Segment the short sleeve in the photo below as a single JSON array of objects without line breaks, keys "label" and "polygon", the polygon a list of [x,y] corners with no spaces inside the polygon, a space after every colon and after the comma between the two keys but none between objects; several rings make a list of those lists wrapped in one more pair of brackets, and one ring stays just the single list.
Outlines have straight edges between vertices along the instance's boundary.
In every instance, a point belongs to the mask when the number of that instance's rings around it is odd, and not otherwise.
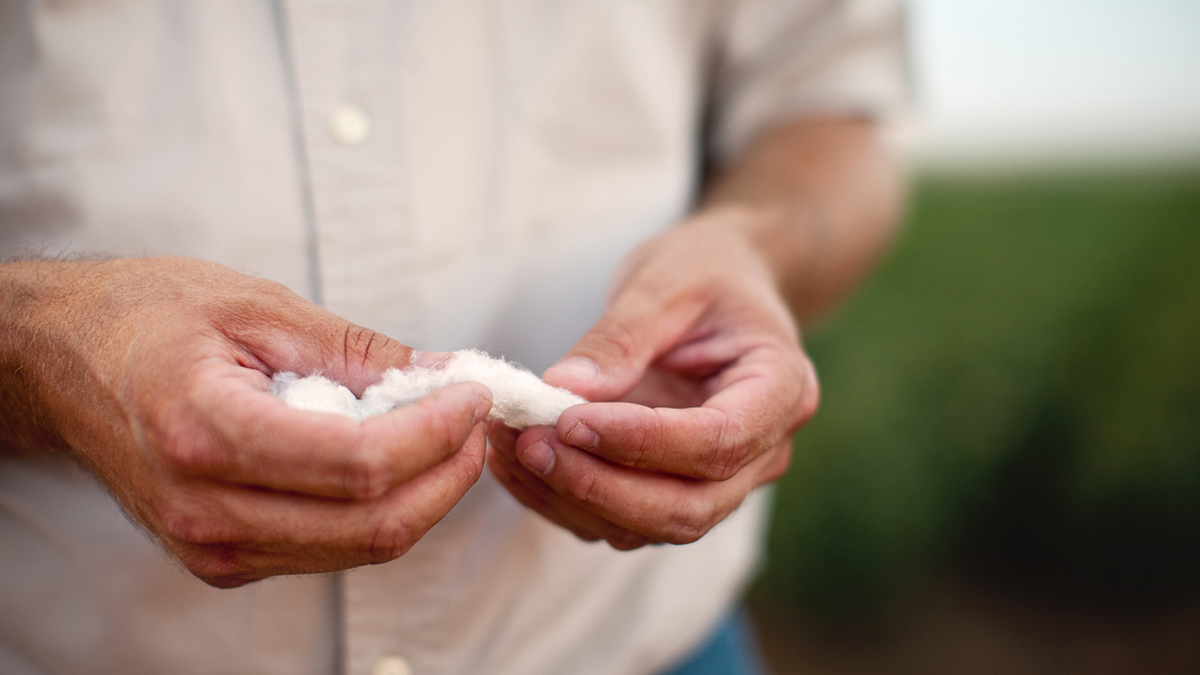
[{"label": "short sleeve", "polygon": [[763,131],[791,120],[822,115],[855,115],[885,121],[910,107],[911,87],[907,58],[904,6],[897,0],[737,0],[729,6],[721,24],[711,101],[710,159],[719,166],[738,156]]}]

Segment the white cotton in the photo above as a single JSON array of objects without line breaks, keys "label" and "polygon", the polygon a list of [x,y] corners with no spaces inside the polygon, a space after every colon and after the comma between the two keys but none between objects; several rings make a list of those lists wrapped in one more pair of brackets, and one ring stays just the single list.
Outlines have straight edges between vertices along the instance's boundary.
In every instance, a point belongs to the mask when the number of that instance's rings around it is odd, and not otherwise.
[{"label": "white cotton", "polygon": [[271,390],[293,408],[342,414],[360,420],[386,412],[398,406],[411,405],[433,391],[456,383],[472,381],[488,386],[493,396],[493,406],[487,419],[498,419],[510,427],[522,429],[537,425],[554,425],[565,408],[587,401],[573,393],[547,384],[531,372],[477,350],[462,350],[451,354],[447,360],[435,368],[409,367],[402,370],[393,368],[386,371],[381,382],[367,388],[361,399],[357,399],[347,388],[318,375],[301,378],[293,373],[276,373]]},{"label": "white cotton", "polygon": [[294,373],[282,372],[275,375],[272,382],[271,391],[282,398],[290,407],[305,410],[343,414],[361,419],[359,415],[360,402],[349,389],[326,378],[317,375],[301,378]]}]

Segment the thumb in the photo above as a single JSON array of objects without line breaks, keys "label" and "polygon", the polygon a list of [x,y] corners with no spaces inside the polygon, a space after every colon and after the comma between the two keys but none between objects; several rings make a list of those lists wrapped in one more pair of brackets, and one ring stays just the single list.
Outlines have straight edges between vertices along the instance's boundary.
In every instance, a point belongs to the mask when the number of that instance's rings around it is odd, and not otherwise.
[{"label": "thumb", "polygon": [[656,294],[636,289],[629,289],[616,296],[602,317],[572,348],[566,355],[544,373],[543,380],[552,385],[568,389],[592,401],[609,401],[618,399],[627,393],[641,380],[650,364],[659,356],[677,344],[703,313],[707,304],[695,295],[663,298]]}]

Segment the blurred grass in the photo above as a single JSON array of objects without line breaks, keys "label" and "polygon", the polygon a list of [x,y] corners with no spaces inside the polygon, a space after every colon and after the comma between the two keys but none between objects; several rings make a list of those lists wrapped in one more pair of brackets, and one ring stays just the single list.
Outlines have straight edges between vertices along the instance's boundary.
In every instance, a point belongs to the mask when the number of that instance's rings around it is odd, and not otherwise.
[{"label": "blurred grass", "polygon": [[926,176],[915,181],[906,228],[888,260],[847,306],[805,340],[821,375],[824,401],[816,418],[798,434],[792,469],[779,485],[767,567],[756,588],[758,597],[818,616],[832,617],[869,611],[928,578],[938,567],[966,562],[997,575],[1085,596],[1156,601],[1195,591],[1200,547],[1200,170],[1157,173],[1038,174],[984,177]]}]

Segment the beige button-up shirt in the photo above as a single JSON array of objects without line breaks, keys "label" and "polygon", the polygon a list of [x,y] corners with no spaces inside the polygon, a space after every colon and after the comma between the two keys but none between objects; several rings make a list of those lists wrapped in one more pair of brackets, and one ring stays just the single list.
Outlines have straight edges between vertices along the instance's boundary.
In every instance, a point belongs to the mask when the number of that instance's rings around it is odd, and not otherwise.
[{"label": "beige button-up shirt", "polygon": [[[0,244],[6,254],[83,252],[128,256],[179,254],[206,258],[276,280],[348,318],[422,349],[486,348],[540,371],[564,352],[600,314],[608,275],[631,248],[688,212],[704,162],[727,163],[767,126],[814,113],[875,115],[904,98],[899,9],[888,0],[295,0],[261,1],[33,0],[0,4]],[[125,518],[101,485],[66,460],[0,460],[0,673],[372,673],[531,675],[655,673],[687,654],[735,599],[756,563],[764,507],[758,495],[696,544],[623,552],[581,541],[522,507],[487,476],[405,556],[391,563],[335,575],[272,579],[235,590],[214,590],[188,575]]]}]

